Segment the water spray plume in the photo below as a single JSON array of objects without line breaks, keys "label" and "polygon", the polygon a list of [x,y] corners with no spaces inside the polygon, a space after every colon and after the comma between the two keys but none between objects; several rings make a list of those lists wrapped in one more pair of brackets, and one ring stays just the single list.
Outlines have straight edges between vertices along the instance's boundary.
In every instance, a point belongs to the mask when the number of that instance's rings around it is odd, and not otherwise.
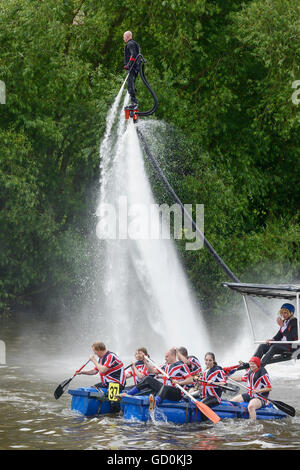
[{"label": "water spray plume", "polygon": [[[128,207],[137,209],[141,206],[155,208],[155,202],[144,165],[143,155],[133,120],[125,122],[122,111],[118,113],[124,83],[108,114],[106,132],[100,148],[101,170],[101,186],[97,211],[98,218],[97,235],[101,239],[102,257],[101,274],[99,278],[105,297],[98,300],[101,313],[101,335],[121,353],[130,354],[141,344],[147,346],[151,352],[157,351],[162,355],[167,348],[185,345],[191,353],[202,357],[208,348],[208,334],[200,309],[196,304],[180,263],[173,240],[169,239],[145,239],[140,235],[141,225],[129,223],[127,232],[117,233],[115,239],[105,239],[101,232],[104,213],[103,208],[110,207],[119,208],[120,200],[126,200]],[[120,218],[125,214],[121,213],[117,221],[117,229],[122,226]],[[129,97],[127,93],[122,107],[127,105]]]}]

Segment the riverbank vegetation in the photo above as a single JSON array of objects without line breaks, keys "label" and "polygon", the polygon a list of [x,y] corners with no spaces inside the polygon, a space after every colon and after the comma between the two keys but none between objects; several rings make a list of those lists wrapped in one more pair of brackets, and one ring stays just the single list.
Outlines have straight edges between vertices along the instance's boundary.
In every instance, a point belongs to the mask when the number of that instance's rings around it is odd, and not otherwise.
[{"label": "riverbank vegetation", "polygon": [[[173,137],[166,142],[165,154],[169,156],[168,177],[183,203],[205,204],[205,234],[218,253],[242,282],[289,282],[299,280],[300,244],[299,240],[300,106],[292,102],[293,82],[300,80],[299,5],[298,0],[198,0],[190,1],[176,0],[137,2],[121,0],[8,0],[0,4],[0,80],[6,84],[6,104],[0,104],[0,218],[1,268],[0,291],[2,309],[19,305],[43,308],[51,298],[73,305],[95,285],[92,276],[96,199],[99,177],[99,146],[105,127],[106,114],[124,78],[123,63],[123,31],[131,29],[146,58],[146,75],[159,99],[159,107],[155,117],[168,123],[168,131]],[[228,300],[220,282],[229,280],[205,248],[197,251],[185,251],[183,242],[177,243],[187,274],[205,311],[219,313]],[[139,100],[147,107],[151,98],[141,82],[137,82]],[[163,192],[157,180],[153,189],[158,196]]]}]

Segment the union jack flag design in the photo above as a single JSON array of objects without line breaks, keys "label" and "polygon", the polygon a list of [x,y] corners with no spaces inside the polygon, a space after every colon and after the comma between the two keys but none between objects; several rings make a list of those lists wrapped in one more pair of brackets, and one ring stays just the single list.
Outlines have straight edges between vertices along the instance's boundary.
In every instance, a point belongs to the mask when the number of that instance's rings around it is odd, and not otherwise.
[{"label": "union jack flag design", "polygon": [[[107,384],[111,382],[118,383],[124,386],[126,381],[124,367],[123,363],[119,357],[113,352],[108,351],[103,357],[98,360],[99,364],[108,368],[108,370],[103,374],[100,373],[101,382],[104,384]],[[97,368],[94,369],[98,370]]]},{"label": "union jack flag design", "polygon": [[[187,365],[180,361],[170,364],[165,364],[160,368],[173,380],[184,380],[188,378],[191,374],[189,369]],[[175,387],[175,384],[165,377],[164,376],[163,382],[164,380],[164,385],[170,385]]]},{"label": "union jack flag design", "polygon": [[[143,360],[139,361],[138,360],[135,364],[136,369],[145,376],[149,375],[148,374],[148,371],[146,366]],[[142,379],[137,376],[133,367],[130,368],[132,369],[128,372],[128,375],[129,377],[133,377],[134,383],[135,385],[144,379]]]},{"label": "union jack flag design", "polygon": [[[220,382],[224,382],[226,381],[225,374],[224,370],[219,366],[216,365],[211,368],[204,371],[203,376],[203,380],[205,381]],[[202,394],[203,398],[208,397],[206,396],[211,396],[215,397],[218,401],[220,404],[223,389],[213,386],[211,386],[205,383],[201,382]]]},{"label": "union jack flag design", "polygon": [[[258,371],[254,372],[250,370],[247,371],[241,378],[242,381],[247,383],[247,387],[250,389],[248,393],[251,398],[255,397],[255,393],[252,392],[253,389],[272,388],[271,385],[270,379],[268,373],[264,367],[261,367]],[[269,394],[269,392],[265,392],[261,393],[261,395],[267,398]]]},{"label": "union jack flag design", "polygon": [[202,368],[200,362],[197,357],[193,356],[188,356],[187,358],[189,362],[192,365],[188,365],[188,367],[192,376],[200,374],[202,372]]}]

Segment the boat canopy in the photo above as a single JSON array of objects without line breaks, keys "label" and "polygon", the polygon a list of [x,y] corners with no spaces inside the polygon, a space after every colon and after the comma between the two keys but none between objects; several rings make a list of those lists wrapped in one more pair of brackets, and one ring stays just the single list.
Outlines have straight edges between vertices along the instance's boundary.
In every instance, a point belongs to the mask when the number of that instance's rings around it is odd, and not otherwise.
[{"label": "boat canopy", "polygon": [[[256,296],[270,298],[280,298],[289,300],[295,302],[295,311],[298,327],[298,331],[300,331],[300,285],[287,284],[277,285],[252,284],[244,283],[222,283],[223,286],[242,294],[244,304],[252,333],[254,343],[259,344],[265,344],[267,341],[256,341],[255,336],[254,328],[247,300],[247,296]],[[292,341],[268,341],[269,344],[279,343],[282,344],[291,344],[292,349],[296,349],[292,357],[297,358],[300,345],[300,339]]]},{"label": "boat canopy", "polygon": [[280,285],[269,285],[259,284],[237,283],[222,283],[223,286],[229,288],[242,294],[246,294],[252,296],[258,296],[270,298],[281,298],[285,299],[294,300],[300,293],[300,285],[286,285],[288,284]]}]

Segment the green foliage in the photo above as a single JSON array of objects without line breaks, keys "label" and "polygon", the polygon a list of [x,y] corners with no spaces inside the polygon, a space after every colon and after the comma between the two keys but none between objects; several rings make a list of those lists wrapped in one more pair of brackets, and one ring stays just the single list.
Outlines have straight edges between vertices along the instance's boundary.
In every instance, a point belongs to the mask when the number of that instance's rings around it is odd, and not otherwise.
[{"label": "green foliage", "polygon": [[[0,174],[1,270],[0,293],[2,304],[34,298],[31,294],[38,291],[47,294],[58,284],[64,293],[79,291],[82,280],[87,277],[91,256],[88,235],[93,220],[94,200],[88,193],[98,179],[98,147],[104,130],[106,113],[123,80],[123,31],[131,29],[147,60],[146,75],[159,98],[158,118],[171,124],[159,138],[159,150],[166,173],[183,203],[202,203],[205,207],[205,234],[210,242],[240,280],[289,281],[299,278],[299,159],[300,111],[292,102],[292,81],[300,79],[299,16],[299,0],[192,0],[150,0],[145,2],[94,0],[7,0],[0,5],[0,79],[6,83],[7,105],[0,105]],[[189,277],[199,297],[207,309],[221,309],[227,298],[219,283],[228,280],[206,249],[186,253],[183,240],[178,246]],[[152,100],[139,78],[137,86],[140,103],[147,109]],[[167,197],[154,178],[153,185],[159,200]]]}]

